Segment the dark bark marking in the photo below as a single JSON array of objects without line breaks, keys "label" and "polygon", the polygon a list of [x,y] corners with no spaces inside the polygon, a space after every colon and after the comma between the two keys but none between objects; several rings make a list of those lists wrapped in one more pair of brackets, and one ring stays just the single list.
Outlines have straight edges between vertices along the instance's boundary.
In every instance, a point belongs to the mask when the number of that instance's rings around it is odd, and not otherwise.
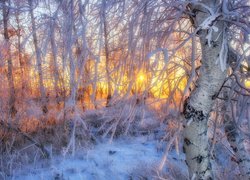
[{"label": "dark bark marking", "polygon": [[183,114],[186,120],[187,119],[191,119],[191,118],[195,121],[199,121],[197,122],[205,120],[207,116],[205,115],[204,114],[202,111],[197,110],[190,105],[187,101],[187,99],[184,103],[184,107]]},{"label": "dark bark marking", "polygon": [[198,30],[196,34],[199,35],[203,34],[202,33],[202,30]]},{"label": "dark bark marking", "polygon": [[183,153],[186,153],[186,150],[184,146],[183,147]]},{"label": "dark bark marking", "polygon": [[202,162],[203,158],[203,156],[198,156],[196,159],[196,161],[200,164]]},{"label": "dark bark marking", "polygon": [[[202,173],[199,173],[204,175],[206,172],[211,170],[211,164],[210,162],[206,170],[201,172]],[[214,180],[212,179],[214,178],[210,177],[207,179]]]},{"label": "dark bark marking", "polygon": [[215,41],[211,41],[212,47],[214,48],[218,47],[218,43]]},{"label": "dark bark marking", "polygon": [[231,147],[235,153],[238,152],[238,148],[236,147],[232,147],[231,145]]},{"label": "dark bark marking", "polygon": [[193,158],[193,160],[196,159],[197,163],[201,164],[200,163],[204,160],[202,159],[206,158],[200,155],[198,156]]},{"label": "dark bark marking", "polygon": [[216,99],[218,94],[217,93],[213,95],[212,95],[211,99],[214,100]]},{"label": "dark bark marking", "polygon": [[190,146],[188,145],[192,144],[190,140],[188,138],[184,138],[184,141],[187,146]]}]

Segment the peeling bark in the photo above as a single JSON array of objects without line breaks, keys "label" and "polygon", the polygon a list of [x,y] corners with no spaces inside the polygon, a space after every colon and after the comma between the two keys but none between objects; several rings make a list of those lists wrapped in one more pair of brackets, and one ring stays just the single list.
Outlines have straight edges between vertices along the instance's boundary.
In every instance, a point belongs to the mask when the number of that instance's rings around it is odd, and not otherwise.
[{"label": "peeling bark", "polygon": [[[199,77],[197,81],[197,86],[191,93],[189,98],[185,101],[183,110],[183,114],[187,123],[187,124],[184,128],[184,149],[186,156],[186,163],[188,167],[189,173],[189,177],[192,179],[213,179],[212,168],[210,162],[209,148],[207,132],[208,127],[207,123],[209,116],[211,110],[215,100],[214,96],[218,93],[226,77],[226,71],[222,71],[220,65],[216,63],[218,60],[218,55],[220,54],[223,44],[224,26],[223,22],[217,21],[215,26],[218,28],[218,32],[213,31],[212,38],[211,42],[209,44],[207,39],[208,31],[207,29],[204,29],[199,32],[200,44],[201,44],[202,56],[201,63],[202,63]],[[210,15],[207,10],[200,6],[196,6],[192,8],[197,12],[193,20],[197,26],[203,23],[205,19],[209,17]],[[203,3],[212,9],[215,5],[216,1],[203,1]]]}]

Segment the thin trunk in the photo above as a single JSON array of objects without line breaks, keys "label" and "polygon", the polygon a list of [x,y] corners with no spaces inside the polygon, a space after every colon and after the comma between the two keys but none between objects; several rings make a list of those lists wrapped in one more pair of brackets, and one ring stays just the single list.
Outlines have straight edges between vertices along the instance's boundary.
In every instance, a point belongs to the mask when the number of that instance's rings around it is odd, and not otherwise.
[{"label": "thin trunk", "polygon": [[[7,10],[5,5],[3,7],[3,16],[4,34],[4,39],[7,46],[7,55],[8,71],[7,75],[9,87],[9,112],[12,118],[13,117],[16,115],[17,111],[15,105],[15,100],[16,102],[15,95],[15,91],[13,75],[13,66],[12,62],[11,53],[8,30],[8,8]],[[5,4],[5,0],[1,1]]]},{"label": "thin trunk", "polygon": [[236,123],[232,121],[232,119],[228,113],[225,113],[224,117],[225,131],[227,138],[228,141],[235,154],[236,159],[236,163],[238,164],[241,175],[241,179],[243,180],[247,180],[250,176],[250,157],[248,153],[245,148],[244,143],[244,136],[237,128],[237,127]]},{"label": "thin trunk", "polygon": [[73,38],[74,14],[74,1],[72,0],[70,0],[70,5],[69,3],[70,8],[69,17],[66,17],[66,21],[67,21],[70,23],[68,25],[67,22],[66,22],[67,30],[67,41],[69,41],[65,43],[67,43],[68,56],[70,65],[70,91],[69,104],[68,104],[72,109],[72,111],[74,111],[74,107],[76,104],[76,94],[77,90],[76,77],[76,64],[73,55],[72,48],[73,42]]},{"label": "thin trunk", "polygon": [[[21,46],[21,28],[20,24],[19,13],[20,13],[19,10],[15,13],[15,15],[17,26],[17,30],[18,46],[18,57],[21,73],[21,77],[22,81],[21,84],[22,86],[21,95],[23,98],[25,95],[25,90],[27,86],[25,80],[25,75],[24,75],[26,71],[25,69],[25,65],[24,60],[22,56],[22,52],[24,51]],[[19,5],[18,4],[18,9],[19,9]]]},{"label": "thin trunk", "polygon": [[55,41],[55,33],[54,24],[53,20],[50,20],[50,38],[51,36],[50,41],[52,53],[53,63],[53,67],[54,81],[55,79],[54,85],[56,96],[56,101],[58,105],[59,103],[59,73],[57,59],[57,49]]},{"label": "thin trunk", "polygon": [[108,44],[109,46],[108,37],[108,30],[107,26],[106,11],[106,0],[103,0],[102,3],[103,3],[102,18],[103,23],[104,39],[105,53],[106,61],[105,65],[106,70],[107,82],[108,86],[107,89],[108,93],[107,96],[106,107],[110,106],[110,102],[112,97],[111,92],[112,94],[111,89],[112,88],[111,86],[110,69],[109,71],[110,62],[110,58],[109,49]]},{"label": "thin trunk", "polygon": [[48,112],[46,98],[45,88],[44,85],[43,80],[42,63],[41,53],[39,48],[38,45],[37,34],[35,20],[33,10],[33,2],[32,0],[28,0],[28,1],[30,8],[29,10],[31,18],[32,28],[33,41],[35,49],[36,57],[37,66],[38,68],[39,84],[41,96],[42,108],[42,110],[44,113],[45,114]]},{"label": "thin trunk", "polygon": [[[150,31],[150,21],[151,15],[148,11],[148,3],[149,1],[147,0],[145,3],[144,8],[144,12],[143,27],[142,27],[144,31],[143,44],[143,52],[142,67],[143,73],[148,74],[146,75],[150,74],[150,72],[148,72],[150,68],[149,65],[150,64],[146,62],[148,54],[150,51],[150,37],[148,32]],[[139,96],[141,103],[141,104],[145,104],[149,91],[148,84],[148,77],[146,76],[144,80],[142,82],[141,80],[141,85],[142,91],[141,91]]]},{"label": "thin trunk", "polygon": [[[242,132],[237,128],[237,124],[236,123],[233,119],[233,115],[231,113],[233,110],[233,108],[230,108],[229,103],[224,103],[222,109],[223,118],[225,127],[225,133],[228,141],[234,153],[235,153],[236,161],[239,167],[241,179],[245,180],[249,179],[250,175],[250,157],[248,153],[245,148],[244,143],[245,140],[243,132]],[[223,93],[225,99],[229,100],[230,95],[228,91],[224,91],[224,95]]]},{"label": "thin trunk", "polygon": [[[87,48],[88,49],[87,45],[86,30],[87,24],[85,20],[85,16],[86,6],[88,2],[89,1],[85,1],[83,5],[81,0],[78,0],[78,1],[79,15],[80,13],[79,19],[82,26],[82,30],[81,37],[82,38],[81,47],[77,40],[77,44],[80,50],[78,56],[79,66],[79,76],[77,84],[78,84],[79,87],[81,83],[79,82],[87,80],[84,72],[86,67],[86,61],[88,54]],[[78,91],[78,96],[80,100],[82,106],[83,112],[85,109],[85,99],[84,95],[86,90],[85,84],[83,83],[81,88]]]},{"label": "thin trunk", "polygon": [[[185,101],[184,105],[183,114],[187,123],[184,127],[184,145],[183,150],[186,155],[186,163],[188,167],[189,173],[189,177],[193,179],[213,179],[212,169],[210,161],[209,147],[208,140],[207,132],[208,128],[207,124],[210,113],[215,100],[215,98],[221,87],[226,77],[226,71],[222,71],[220,66],[217,62],[223,45],[223,38],[225,35],[223,22],[217,21],[216,26],[218,27],[218,31],[213,33],[211,43],[211,47],[207,39],[208,30],[200,30],[199,34],[202,53],[202,63],[200,73],[197,83],[197,87],[191,93],[189,98]],[[200,6],[195,6],[197,7],[193,7],[196,14],[195,20],[198,26],[210,15],[207,10]],[[205,0],[202,2],[212,9],[215,7],[215,1],[205,1]]]},{"label": "thin trunk", "polygon": [[96,100],[97,98],[97,87],[98,73],[98,64],[97,60],[95,60],[94,65],[94,78],[93,87],[93,91],[91,97],[95,110],[96,109],[98,108],[97,104],[98,105]]}]

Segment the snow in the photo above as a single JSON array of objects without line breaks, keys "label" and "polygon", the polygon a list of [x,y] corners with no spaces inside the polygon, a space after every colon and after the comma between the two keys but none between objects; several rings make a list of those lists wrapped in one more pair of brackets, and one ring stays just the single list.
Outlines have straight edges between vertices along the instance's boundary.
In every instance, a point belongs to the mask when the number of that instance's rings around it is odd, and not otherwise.
[{"label": "snow", "polygon": [[[50,162],[46,161],[41,162],[35,165],[30,165],[20,170],[11,178],[17,180],[60,179],[74,180],[79,179],[129,179],[132,173],[135,169],[147,167],[157,167],[163,155],[163,151],[158,149],[160,143],[155,139],[153,134],[147,136],[120,138],[116,139],[110,144],[107,138],[104,142],[101,142],[86,150],[79,150],[74,157],[70,156],[65,157],[61,155],[53,158]],[[170,155],[174,159],[180,158],[174,152]]]},{"label": "snow", "polygon": [[[56,155],[52,155],[51,160],[36,160],[32,163],[13,170],[13,175],[5,179],[8,180],[60,180],[113,180],[141,179],[145,178],[152,179],[188,179],[188,174],[187,167],[185,164],[185,157],[182,151],[178,154],[176,150],[172,147],[168,153],[167,159],[161,172],[158,171],[168,144],[170,141],[163,140],[165,136],[166,131],[165,127],[156,129],[143,135],[131,136],[125,136],[115,137],[110,144],[110,137],[105,138],[97,137],[96,142],[88,147],[80,148],[76,151],[74,156],[68,154],[66,155],[62,152]],[[217,179],[234,179],[235,175],[238,174],[238,169],[235,163],[232,163],[230,159],[229,144],[225,144],[226,140],[224,137],[222,142],[215,146],[215,159],[211,160],[213,166],[213,170]]]},{"label": "snow", "polygon": [[[24,164],[20,167],[13,168],[13,175],[3,179],[10,180],[79,180],[106,180],[149,179],[188,179],[188,171],[185,162],[185,156],[180,148],[180,151],[176,151],[174,144],[171,140],[175,140],[174,135],[170,135],[166,140],[166,134],[171,134],[171,129],[167,127],[169,123],[162,123],[155,126],[156,118],[153,113],[145,110],[141,120],[137,129],[139,133],[140,128],[149,129],[135,135],[125,135],[115,136],[111,142],[110,133],[104,138],[96,134],[95,143],[88,146],[79,147],[74,154],[64,153],[64,149],[60,153],[54,154],[50,160],[46,160],[36,159],[32,161],[30,156],[31,164]],[[217,179],[233,179],[239,171],[236,164],[231,162],[231,155],[229,151],[230,147],[225,138],[223,132],[219,132],[216,138],[220,141],[215,145],[214,154],[214,159],[211,160],[213,171]],[[86,115],[85,119],[90,118],[91,120],[95,119],[99,116],[98,112],[89,111]],[[162,169],[161,164],[165,151],[170,144],[172,144],[167,154],[167,158]],[[178,147],[182,147],[181,140],[179,137],[180,143]],[[213,133],[213,129],[210,129],[209,134]],[[168,112],[173,116],[174,111]],[[2,177],[0,168],[0,180]],[[175,133],[177,129],[172,129]],[[170,116],[168,121],[170,122]]]},{"label": "snow", "polygon": [[[164,56],[164,62],[167,63],[168,63],[168,59],[169,61],[168,56],[168,50],[165,48],[158,48],[153,51],[149,53],[148,54],[146,59],[148,60],[149,59],[157,53],[160,52],[162,52]],[[158,61],[156,59],[153,61]]]}]

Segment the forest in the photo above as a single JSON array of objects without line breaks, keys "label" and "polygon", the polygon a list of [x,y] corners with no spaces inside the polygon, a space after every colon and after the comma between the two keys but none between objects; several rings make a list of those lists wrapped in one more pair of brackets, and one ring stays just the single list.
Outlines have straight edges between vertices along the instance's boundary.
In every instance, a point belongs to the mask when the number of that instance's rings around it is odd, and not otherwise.
[{"label": "forest", "polygon": [[130,180],[152,179],[161,180],[250,180],[250,0],[0,0],[0,180],[95,180],[115,180],[119,179]]}]

